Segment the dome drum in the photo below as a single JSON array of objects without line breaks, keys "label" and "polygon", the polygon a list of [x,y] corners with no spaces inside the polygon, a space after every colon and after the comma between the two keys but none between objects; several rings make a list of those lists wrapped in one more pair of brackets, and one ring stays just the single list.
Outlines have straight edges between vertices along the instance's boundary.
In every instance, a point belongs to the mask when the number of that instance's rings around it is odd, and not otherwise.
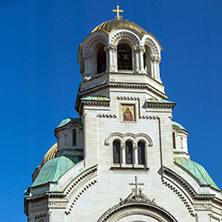
[{"label": "dome drum", "polygon": [[[83,81],[87,81],[97,75],[106,72],[123,72],[127,70],[131,73],[145,73],[154,79],[161,83],[159,71],[160,56],[161,46],[154,36],[147,32],[137,24],[126,20],[111,20],[102,24],[93,30],[91,34],[87,36],[83,43],[79,47],[79,51],[78,60],[80,64],[80,71],[82,75]],[[123,47],[124,44],[125,53]]]}]

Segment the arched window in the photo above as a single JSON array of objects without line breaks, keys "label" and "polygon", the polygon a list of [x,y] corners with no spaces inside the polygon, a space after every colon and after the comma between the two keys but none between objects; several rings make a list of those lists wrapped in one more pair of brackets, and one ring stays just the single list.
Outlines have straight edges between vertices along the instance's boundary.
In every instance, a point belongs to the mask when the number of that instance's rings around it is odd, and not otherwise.
[{"label": "arched window", "polygon": [[173,146],[174,149],[176,149],[176,143],[175,132],[172,132]]},{"label": "arched window", "polygon": [[72,142],[73,146],[76,146],[77,140],[76,133],[76,129],[73,129],[72,134]]},{"label": "arched window", "polygon": [[126,164],[133,164],[133,154],[132,150],[133,152],[133,147],[131,142],[127,141],[125,144],[125,150],[126,160]]},{"label": "arched window", "polygon": [[138,164],[145,164],[145,144],[143,142],[139,141],[138,144]]},{"label": "arched window", "polygon": [[118,70],[132,70],[132,51],[130,46],[124,43],[125,44],[119,44],[118,47],[117,51],[118,61]]},{"label": "arched window", "polygon": [[120,142],[118,141],[114,141],[113,144],[113,163],[120,164]]},{"label": "arched window", "polygon": [[106,52],[104,50],[104,46],[103,46],[98,50],[97,57],[97,74],[105,72],[106,68]]}]

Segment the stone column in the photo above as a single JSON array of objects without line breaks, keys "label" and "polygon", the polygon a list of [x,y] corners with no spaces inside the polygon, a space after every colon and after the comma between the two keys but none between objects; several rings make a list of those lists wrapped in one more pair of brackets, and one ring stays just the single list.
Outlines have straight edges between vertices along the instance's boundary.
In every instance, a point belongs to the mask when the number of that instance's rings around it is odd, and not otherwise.
[{"label": "stone column", "polygon": [[137,143],[134,143],[133,146],[133,165],[136,166],[138,165],[138,154]]},{"label": "stone column", "polygon": [[145,147],[145,167],[148,168],[149,160],[148,161],[149,155],[149,148],[146,142]]},{"label": "stone column", "polygon": [[123,143],[121,143],[121,161],[120,159],[121,166],[125,166],[126,162],[125,155],[125,144]]},{"label": "stone column", "polygon": [[106,71],[110,72],[117,71],[117,64],[115,64],[117,60],[116,51],[116,46],[110,44],[105,47],[104,48],[104,49],[106,53],[106,58],[107,66]]},{"label": "stone column", "polygon": [[133,61],[134,66],[133,69],[135,72],[139,72],[140,71],[140,67],[139,54],[140,51],[138,46],[134,46],[133,49],[134,54],[133,52],[134,57],[133,55],[134,63]]},{"label": "stone column", "polygon": [[106,68],[105,72],[109,72],[109,66],[110,68],[109,56],[110,58],[108,47],[104,47],[104,51],[106,52]]},{"label": "stone column", "polygon": [[152,77],[157,80],[161,82],[159,70],[159,66],[160,60],[161,60],[159,56],[153,56],[151,57],[152,63]]},{"label": "stone column", "polygon": [[143,54],[145,53],[145,48],[146,47],[142,46],[140,48],[140,72],[145,73],[144,64]]}]

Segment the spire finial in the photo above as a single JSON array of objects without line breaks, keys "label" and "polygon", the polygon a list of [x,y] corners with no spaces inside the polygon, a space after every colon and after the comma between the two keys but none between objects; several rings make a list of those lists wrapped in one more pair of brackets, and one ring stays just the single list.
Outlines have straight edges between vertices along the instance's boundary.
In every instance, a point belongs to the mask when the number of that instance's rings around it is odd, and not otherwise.
[{"label": "spire finial", "polygon": [[120,17],[119,12],[123,12],[124,11],[119,9],[119,4],[117,1],[117,8],[115,11],[113,8],[113,12],[117,12],[117,16],[115,17],[117,20],[122,19],[123,16],[121,16]]}]

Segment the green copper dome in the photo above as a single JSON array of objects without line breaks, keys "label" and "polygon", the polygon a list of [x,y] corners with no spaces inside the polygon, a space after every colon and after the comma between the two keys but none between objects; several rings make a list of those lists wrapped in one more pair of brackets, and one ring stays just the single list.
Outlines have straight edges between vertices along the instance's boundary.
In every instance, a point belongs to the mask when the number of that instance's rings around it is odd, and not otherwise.
[{"label": "green copper dome", "polygon": [[55,182],[59,180],[61,176],[65,173],[71,168],[75,165],[70,159],[64,156],[60,156],[62,157],[59,157],[52,159],[45,163],[37,177],[34,182],[32,186],[32,187],[44,184],[50,182]]},{"label": "green copper dome", "polygon": [[210,176],[204,168],[199,164],[189,159],[185,158],[175,158],[175,163],[179,164],[181,166],[186,169],[189,173],[197,179],[201,185],[209,185],[213,188],[220,191],[220,190],[214,182]]},{"label": "green copper dome", "polygon": [[180,124],[174,121],[172,121],[172,125],[175,126],[176,126],[180,129],[186,130],[185,129],[181,124]]},{"label": "green copper dome", "polygon": [[80,123],[78,124],[82,125],[81,119],[77,118],[69,118],[71,117],[67,118],[61,121],[61,123],[55,128],[63,127],[61,126],[66,126],[72,123]]}]

